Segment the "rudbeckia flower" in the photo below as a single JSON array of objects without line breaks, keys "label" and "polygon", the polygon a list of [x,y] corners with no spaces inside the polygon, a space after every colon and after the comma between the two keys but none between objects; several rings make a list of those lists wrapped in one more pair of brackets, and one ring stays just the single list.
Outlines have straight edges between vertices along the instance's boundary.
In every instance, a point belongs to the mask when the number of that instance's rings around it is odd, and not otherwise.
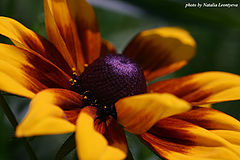
[{"label": "rudbeckia flower", "polygon": [[45,20],[48,40],[30,30],[11,18],[0,17],[0,33],[10,39],[16,45],[0,44],[0,89],[7,92],[32,99],[29,110],[25,118],[17,128],[16,137],[25,137],[52,134],[59,134],[75,132],[76,146],[79,159],[88,160],[100,159],[104,160],[111,159],[125,159],[128,149],[126,138],[122,128],[136,135],[157,154],[169,160],[186,160],[190,159],[201,160],[235,160],[240,159],[240,125],[239,121],[226,114],[211,108],[199,106],[220,102],[240,99],[240,77],[231,73],[217,72],[208,72],[195,74],[180,78],[161,81],[147,86],[146,82],[175,71],[183,67],[194,55],[196,45],[194,40],[188,32],[179,28],[170,27],[158,28],[141,32],[128,44],[121,55],[117,54],[111,43],[101,39],[94,10],[85,0],[44,0]]}]

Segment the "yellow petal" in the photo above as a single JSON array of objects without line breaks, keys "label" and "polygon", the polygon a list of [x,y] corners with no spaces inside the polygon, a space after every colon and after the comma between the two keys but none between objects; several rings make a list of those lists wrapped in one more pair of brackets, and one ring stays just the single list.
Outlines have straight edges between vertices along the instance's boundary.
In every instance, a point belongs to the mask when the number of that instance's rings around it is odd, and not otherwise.
[{"label": "yellow petal", "polygon": [[232,143],[233,144],[238,145],[236,146],[240,147],[240,132],[229,130],[211,130],[211,132],[219,136]]},{"label": "yellow petal", "polygon": [[0,44],[0,89],[10,93],[32,98],[34,94],[46,88],[69,88],[69,81],[70,77],[52,63],[43,57],[38,54],[34,52],[31,53],[27,51],[17,47],[10,45],[4,44]]},{"label": "yellow petal", "polygon": [[11,18],[3,17],[0,16],[0,34],[1,34],[9,38],[15,45],[24,49],[29,50],[29,52],[33,52],[34,51],[49,60],[62,69],[68,73],[71,71],[69,66],[55,47],[47,40],[43,37],[35,33],[29,29],[25,27],[20,23]]},{"label": "yellow petal", "polygon": [[202,73],[194,74],[180,78],[172,79],[158,82],[149,86],[148,90],[152,92],[165,93],[170,93],[189,102],[193,105],[198,105],[212,103],[216,103],[225,101],[240,100],[240,76],[234,74],[223,72],[204,72]]},{"label": "yellow petal", "polygon": [[16,132],[16,137],[25,137],[42,135],[55,134],[60,134],[72,132],[75,130],[75,125],[68,120],[68,116],[64,113],[65,109],[67,110],[80,109],[82,105],[82,96],[74,92],[62,89],[46,89],[36,95],[30,104],[30,108],[26,116],[22,122],[18,125]]},{"label": "yellow petal", "polygon": [[190,34],[186,31],[180,28],[170,27],[164,27],[162,28],[158,28],[144,31],[138,34],[130,43],[126,48],[123,53],[129,57],[134,59],[143,67],[145,76],[148,81],[160,76],[173,72],[183,67],[193,57],[195,52],[196,44],[194,40]]},{"label": "yellow petal", "polygon": [[192,108],[191,107],[188,103],[170,94],[158,94],[155,93],[151,94],[146,94],[140,95],[124,98],[120,100],[116,103],[116,109],[119,123],[124,126],[126,130],[135,134],[141,134],[145,132],[149,129],[158,121],[163,118],[174,115],[175,114],[185,112]]},{"label": "yellow petal", "polygon": [[[192,159],[201,160],[218,160],[240,160],[240,148],[239,139],[240,129],[240,122],[233,118],[221,112],[212,109],[206,108],[198,108],[178,115],[163,119],[157,122],[154,127],[149,130],[148,132],[141,135],[142,140],[161,156],[167,159],[176,160],[184,159],[188,160]],[[223,118],[213,119],[207,119],[211,113],[213,115],[209,117],[223,116]],[[236,127],[231,127],[227,125],[224,121],[228,121],[227,123],[231,124]]]},{"label": "yellow petal", "polygon": [[117,148],[108,145],[108,143],[104,136],[97,132],[94,128],[94,118],[86,112],[85,113],[86,108],[84,108],[80,113],[77,121],[76,136],[76,141],[78,158],[82,160],[110,160],[114,159],[115,160],[119,160],[123,159],[127,156],[124,152]]},{"label": "yellow petal", "polygon": [[91,63],[100,56],[101,43],[101,39],[96,17],[95,13],[93,9],[88,3],[86,0],[69,0],[67,1],[69,9],[77,27],[78,32],[80,40],[82,45],[83,53],[85,60],[86,63],[89,64]]}]

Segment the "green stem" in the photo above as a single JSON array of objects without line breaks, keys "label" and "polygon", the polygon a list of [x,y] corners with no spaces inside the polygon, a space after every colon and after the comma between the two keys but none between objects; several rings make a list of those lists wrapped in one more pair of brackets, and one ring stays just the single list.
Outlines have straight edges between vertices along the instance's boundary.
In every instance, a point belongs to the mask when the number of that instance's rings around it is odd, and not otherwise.
[{"label": "green stem", "polygon": [[[15,131],[17,126],[18,124],[18,123],[12,111],[6,101],[4,97],[0,94],[0,105],[7,117],[10,122],[14,128]],[[37,158],[27,138],[23,138],[21,139],[23,143],[25,148],[29,155],[32,160],[37,160]]]}]

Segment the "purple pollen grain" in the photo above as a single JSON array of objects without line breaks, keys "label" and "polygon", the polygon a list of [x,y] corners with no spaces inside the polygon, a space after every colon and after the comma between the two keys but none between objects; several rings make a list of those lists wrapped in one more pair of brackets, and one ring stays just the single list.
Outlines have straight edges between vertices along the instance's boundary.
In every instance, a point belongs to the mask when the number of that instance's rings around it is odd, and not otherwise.
[{"label": "purple pollen grain", "polygon": [[81,76],[81,86],[83,89],[91,91],[94,95],[100,102],[104,104],[109,105],[113,104],[121,98],[135,95],[140,94],[146,93],[146,81],[143,72],[141,68],[137,63],[123,55],[115,54],[112,54],[101,57],[96,60],[85,69]]}]

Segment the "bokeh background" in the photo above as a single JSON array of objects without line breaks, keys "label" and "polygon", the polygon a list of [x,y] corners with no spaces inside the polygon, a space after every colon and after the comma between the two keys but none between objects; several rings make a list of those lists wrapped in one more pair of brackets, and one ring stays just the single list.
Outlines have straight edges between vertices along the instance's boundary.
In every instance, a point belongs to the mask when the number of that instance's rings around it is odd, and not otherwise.
[{"label": "bokeh background", "polygon": [[[160,79],[183,76],[193,73],[208,71],[223,71],[240,74],[240,5],[239,1],[231,1],[231,3],[238,3],[239,8],[185,8],[186,2],[195,3],[200,1],[189,0],[187,1],[181,0],[88,0],[93,5],[96,12],[102,37],[112,42],[116,47],[119,53],[121,52],[134,35],[145,29],[149,29],[164,26],[177,26],[188,30],[195,39],[197,43],[197,52],[195,57],[187,66],[173,74],[166,76]],[[14,18],[29,28],[46,37],[43,7],[43,0],[0,0],[0,16],[5,16]],[[0,160],[30,159],[29,158],[21,140],[14,137],[14,130],[0,107]],[[53,160],[57,151],[69,135],[56,135],[54,136],[46,136],[36,137],[29,139],[31,144],[39,159],[49,160]],[[135,136],[128,133],[127,136],[129,143],[129,147],[135,160],[148,160],[161,159],[139,142]],[[16,116],[19,123],[26,113],[28,108],[29,100],[27,99],[6,94],[4,96]],[[240,120],[240,101],[235,101],[213,105],[214,107],[227,113]],[[230,3],[230,1],[208,0],[207,3]],[[77,159],[74,151],[64,159]],[[0,42],[9,43],[9,40],[1,36]]]}]

